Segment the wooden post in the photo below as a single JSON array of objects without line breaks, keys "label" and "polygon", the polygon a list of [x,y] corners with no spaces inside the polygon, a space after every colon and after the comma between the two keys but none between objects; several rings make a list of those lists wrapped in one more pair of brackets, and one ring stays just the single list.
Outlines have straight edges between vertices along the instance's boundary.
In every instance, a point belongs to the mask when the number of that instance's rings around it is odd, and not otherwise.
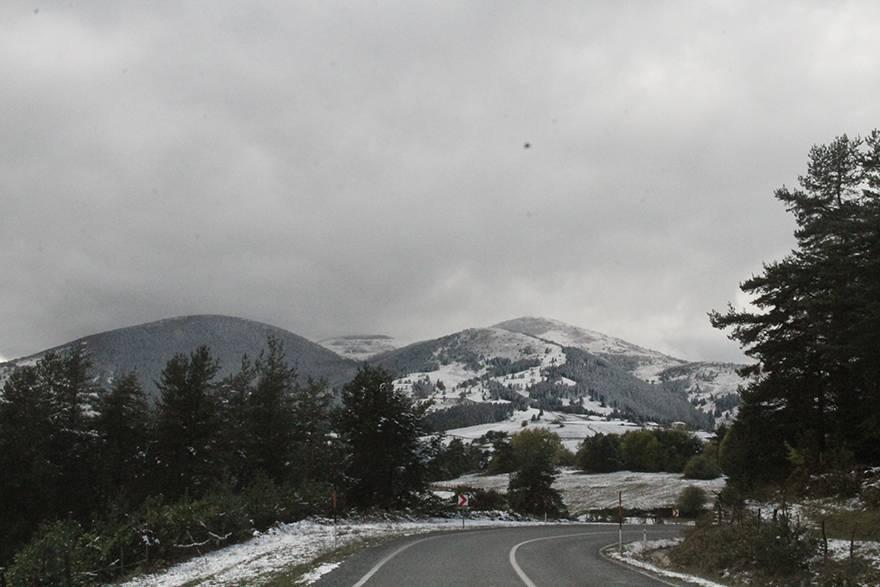
[{"label": "wooden post", "polygon": [[828,558],[828,542],[826,532],[826,528],[825,521],[826,520],[822,519],[821,524],[821,533],[823,544],[823,555],[826,562]]},{"label": "wooden post", "polygon": [[72,581],[72,577],[69,551],[65,549],[64,556],[64,571],[65,587],[72,587],[73,583]]},{"label": "wooden post", "polygon": [[619,520],[619,552],[623,553],[622,552],[622,532],[623,518],[622,495],[622,491],[619,491],[619,504],[618,508]]}]

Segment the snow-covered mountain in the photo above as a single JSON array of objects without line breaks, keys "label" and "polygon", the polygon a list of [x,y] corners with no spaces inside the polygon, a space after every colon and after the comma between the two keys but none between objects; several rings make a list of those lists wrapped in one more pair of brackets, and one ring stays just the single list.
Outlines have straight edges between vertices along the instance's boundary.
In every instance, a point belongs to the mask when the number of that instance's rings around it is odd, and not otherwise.
[{"label": "snow-covered mountain", "polygon": [[686,361],[669,356],[602,333],[570,325],[560,321],[545,318],[523,317],[496,324],[494,327],[531,336],[536,338],[553,342],[566,347],[575,347],[601,357],[609,359],[641,379],[648,381],[656,378],[659,373],[671,367],[685,365]]},{"label": "snow-covered mountain", "polygon": [[[107,384],[121,373],[136,369],[148,393],[153,394],[161,370],[174,353],[192,351],[197,345],[208,344],[223,366],[221,376],[236,370],[244,353],[254,357],[264,348],[267,334],[278,336],[286,347],[288,358],[302,377],[326,378],[333,385],[343,384],[352,378],[360,361],[381,365],[395,374],[396,384],[421,398],[433,398],[436,410],[451,408],[459,410],[458,428],[462,421],[484,424],[508,412],[514,420],[535,410],[576,413],[582,416],[632,421],[683,422],[706,429],[733,416],[738,402],[737,388],[742,382],[735,365],[723,363],[689,362],[607,335],[546,318],[517,318],[486,328],[472,328],[439,338],[399,347],[395,339],[382,335],[364,335],[333,338],[314,343],[285,330],[270,325],[234,317],[210,315],[172,318],[92,335],[52,349],[62,351],[75,345],[85,346],[92,356],[100,383]],[[0,364],[0,383],[15,366],[33,364],[45,352]]]},{"label": "snow-covered mountain", "polygon": [[350,335],[321,340],[317,343],[343,357],[361,362],[380,354],[399,348],[402,344],[392,337],[384,335]]},{"label": "snow-covered mountain", "polygon": [[[452,409],[471,413],[459,415],[469,421],[482,413],[488,419],[504,413],[485,406],[489,404],[507,405],[520,412],[531,409],[577,413],[605,418],[628,418],[638,421],[672,422],[681,421],[696,427],[710,428],[714,423],[712,416],[694,407],[682,383],[649,382],[639,378],[613,358],[632,358],[634,353],[614,355],[611,350],[637,350],[640,356],[669,361],[670,365],[679,366],[685,363],[622,341],[589,332],[589,338],[562,324],[573,336],[557,341],[502,327],[469,329],[436,339],[417,343],[374,357],[371,361],[388,369],[396,376],[395,384],[420,398],[432,398],[435,410]],[[603,351],[601,355],[574,345],[577,341]],[[556,330],[561,332],[560,323],[554,323]]]},{"label": "snow-covered mountain", "polygon": [[690,362],[630,343],[621,339],[547,318],[524,317],[499,323],[495,327],[525,334],[565,346],[578,348],[606,359],[646,382],[673,384],[679,386],[687,393],[689,401],[698,409],[714,416],[721,422],[732,418],[739,403],[738,389],[745,381],[736,372],[741,365],[717,362]]}]

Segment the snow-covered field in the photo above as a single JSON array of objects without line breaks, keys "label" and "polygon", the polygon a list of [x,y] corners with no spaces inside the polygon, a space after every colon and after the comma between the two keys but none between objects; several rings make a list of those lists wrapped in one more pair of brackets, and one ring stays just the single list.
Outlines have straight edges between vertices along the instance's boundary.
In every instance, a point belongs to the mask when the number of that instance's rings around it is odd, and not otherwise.
[{"label": "snow-covered field", "polygon": [[[505,421],[449,430],[445,434],[451,438],[458,438],[468,441],[479,438],[490,431],[501,431],[513,434],[527,428],[545,428],[559,435],[565,447],[575,452],[584,439],[599,434],[620,434],[643,427],[637,424],[620,419],[604,419],[600,417],[546,411],[538,422],[530,420],[540,412],[536,408],[527,410],[515,412],[513,416]],[[526,426],[521,425],[526,421]]]},{"label": "snow-covered field", "polygon": [[[691,480],[682,478],[681,474],[665,473],[649,473],[622,471],[603,474],[586,474],[574,469],[563,469],[553,485],[560,492],[569,511],[575,515],[591,510],[614,508],[618,503],[618,492],[623,491],[623,504],[626,509],[642,509],[667,508],[672,506],[683,489],[689,486],[697,486],[706,490],[711,500],[714,491],[720,491],[726,481],[722,478],[711,480]],[[433,485],[438,489],[450,489],[460,485],[506,492],[509,479],[508,474],[486,476],[478,475],[466,475],[453,480],[438,482]]]},{"label": "snow-covered field", "polygon": [[[321,556],[341,547],[379,537],[411,535],[436,531],[460,529],[460,519],[430,519],[421,521],[360,523],[356,522],[341,522],[336,526],[326,521],[306,521],[278,526],[243,543],[230,546],[179,564],[159,573],[137,577],[123,584],[126,587],[164,587],[184,585],[221,586],[242,584],[257,585],[267,581],[286,569],[299,565],[307,564]],[[468,520],[468,526],[501,527],[519,525],[537,525],[541,523],[487,518]],[[317,580],[321,573],[332,570],[332,563],[326,563],[303,578]]]}]

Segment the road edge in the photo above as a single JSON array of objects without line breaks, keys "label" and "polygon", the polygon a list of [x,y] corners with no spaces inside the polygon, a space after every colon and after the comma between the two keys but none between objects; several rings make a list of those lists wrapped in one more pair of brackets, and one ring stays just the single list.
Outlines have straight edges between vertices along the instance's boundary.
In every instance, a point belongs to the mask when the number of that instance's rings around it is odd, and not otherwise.
[{"label": "road edge", "polygon": [[[599,556],[606,561],[651,578],[661,583],[675,587],[706,587],[711,586],[726,587],[726,586],[710,580],[695,576],[689,576],[694,580],[690,580],[680,577],[687,574],[675,571],[663,569],[649,563],[644,563],[651,568],[646,568],[630,564],[610,556],[609,551],[618,548],[618,543],[611,543],[599,549]],[[631,541],[624,544],[629,544],[635,541]]]}]

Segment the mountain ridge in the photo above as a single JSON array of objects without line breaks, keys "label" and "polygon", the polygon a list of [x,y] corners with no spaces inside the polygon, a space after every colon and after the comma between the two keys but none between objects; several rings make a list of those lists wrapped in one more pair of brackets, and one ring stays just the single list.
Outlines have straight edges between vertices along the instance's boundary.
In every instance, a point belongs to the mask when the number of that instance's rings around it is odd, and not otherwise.
[{"label": "mountain ridge", "polygon": [[155,398],[157,391],[155,383],[168,360],[176,353],[189,353],[202,344],[209,345],[212,353],[220,362],[219,378],[234,372],[239,368],[243,354],[255,359],[266,345],[267,335],[276,336],[284,345],[289,363],[297,369],[301,379],[309,378],[325,379],[332,385],[338,386],[350,379],[356,371],[358,363],[340,356],[301,336],[281,328],[254,320],[216,314],[198,314],[172,317],[114,329],[82,337],[27,356],[0,364],[0,381],[15,366],[31,364],[49,352],[62,352],[75,346],[84,346],[91,356],[99,385],[108,385],[121,373],[135,370],[149,398]]},{"label": "mountain ridge", "polygon": [[336,387],[348,381],[363,362],[381,366],[394,373],[396,384],[421,397],[431,397],[443,408],[467,403],[506,402],[519,406],[602,412],[612,409],[624,410],[636,418],[667,421],[680,420],[704,427],[707,414],[719,422],[733,417],[738,403],[737,387],[742,383],[736,364],[705,361],[690,362],[598,332],[551,319],[526,316],[404,345],[385,334],[348,335],[314,342],[279,327],[249,319],[217,314],[199,314],[171,317],[86,336],[0,365],[0,382],[15,365],[31,364],[46,353],[83,345],[93,355],[99,383],[107,386],[120,372],[137,371],[149,395],[156,396],[155,382],[168,359],[178,352],[191,352],[199,344],[207,344],[221,361],[221,377],[237,370],[243,353],[255,358],[265,345],[266,337],[272,334],[283,341],[290,361],[303,377],[324,378]]}]

